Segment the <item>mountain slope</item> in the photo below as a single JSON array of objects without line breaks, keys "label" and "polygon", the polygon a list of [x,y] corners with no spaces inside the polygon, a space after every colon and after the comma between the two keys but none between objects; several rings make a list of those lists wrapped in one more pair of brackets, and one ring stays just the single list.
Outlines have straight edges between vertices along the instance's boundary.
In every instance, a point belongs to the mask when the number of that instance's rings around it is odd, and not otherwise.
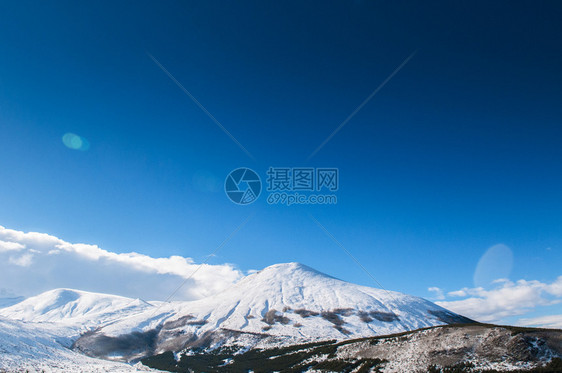
[{"label": "mountain slope", "polygon": [[97,326],[104,325],[117,319],[144,311],[155,307],[150,304],[141,300],[112,295],[101,294],[70,289],[55,289],[24,300],[12,306],[0,309],[0,315],[10,319],[28,322],[56,323],[61,328],[67,330],[76,329],[80,331],[85,331]]},{"label": "mountain slope", "polygon": [[[76,342],[75,347],[91,355],[104,357],[121,356],[128,361],[169,350],[177,351],[185,348],[202,347],[214,348],[219,345],[254,346],[275,346],[331,339],[339,340],[395,333],[424,327],[472,321],[444,309],[424,299],[400,293],[351,284],[334,278],[297,263],[289,263],[271,266],[246,277],[229,289],[213,297],[197,301],[168,303],[116,321],[82,337]],[[106,346],[117,346],[113,350]]]},{"label": "mountain slope", "polygon": [[151,370],[139,364],[134,367],[123,363],[105,361],[85,356],[69,349],[71,340],[59,337],[61,330],[56,324],[35,324],[7,319],[0,317],[0,372],[116,372],[135,372]]},{"label": "mountain slope", "polygon": [[[164,303],[65,289],[53,290],[0,310],[0,371],[93,371],[122,372],[146,368],[136,362],[141,360],[152,367],[177,371],[283,371],[367,371],[372,368],[387,372],[426,371],[432,366],[451,367],[452,371],[474,371],[469,367],[503,370],[543,368],[547,364],[557,370],[560,364],[562,332],[526,328],[515,328],[478,324],[421,298],[399,293],[347,283],[297,263],[275,265],[246,277],[227,290],[212,297],[196,301]],[[121,362],[137,363],[134,367]]]},{"label": "mountain slope", "polygon": [[85,371],[86,366],[88,372],[132,372],[148,370],[140,365],[135,367],[125,364],[95,359],[71,350],[72,344],[81,334],[125,316],[136,314],[153,306],[141,300],[69,289],[55,289],[27,299],[9,307],[0,309],[0,371],[59,372],[74,372]]},{"label": "mountain slope", "polygon": [[233,355],[229,349],[219,349],[209,352],[192,352],[179,355],[168,352],[144,359],[143,363],[148,366],[178,372],[222,372],[241,373],[252,371],[256,373],[277,372],[380,372],[391,373],[414,372],[496,372],[500,371],[525,372],[562,372],[562,331],[530,328],[518,328],[474,323],[450,326],[439,326],[391,335],[340,341],[327,341],[261,350],[252,350]]}]

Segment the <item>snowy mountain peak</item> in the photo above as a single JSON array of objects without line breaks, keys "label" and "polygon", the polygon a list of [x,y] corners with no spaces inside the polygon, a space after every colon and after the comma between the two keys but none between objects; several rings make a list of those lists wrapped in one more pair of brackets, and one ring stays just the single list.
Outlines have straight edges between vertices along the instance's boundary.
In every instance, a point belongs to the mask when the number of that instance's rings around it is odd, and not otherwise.
[{"label": "snowy mountain peak", "polygon": [[141,300],[119,296],[103,294],[65,288],[61,288],[48,291],[25,300],[17,304],[0,310],[1,315],[17,320],[32,322],[63,322],[67,324],[98,324],[118,315],[138,312],[153,307],[148,303]]},{"label": "snowy mountain peak", "polygon": [[257,311],[260,310],[257,316],[272,309],[279,310],[286,308],[297,309],[307,309],[317,311],[329,311],[334,309],[349,308],[360,310],[374,310],[388,312],[394,312],[390,309],[399,308],[397,303],[400,298],[403,302],[420,302],[431,303],[416,297],[412,297],[399,293],[357,285],[340,280],[302,264],[293,262],[273,265],[246,277],[232,287],[210,299],[198,301],[200,303],[237,303],[241,305],[247,305]]},{"label": "snowy mountain peak", "polygon": [[322,340],[355,338],[395,333],[430,326],[471,321],[418,297],[349,283],[322,273],[302,264],[293,262],[273,265],[247,276],[228,289],[211,297],[195,301],[181,301],[152,305],[141,300],[69,289],[55,289],[0,310],[0,316],[30,322],[41,322],[43,328],[51,324],[73,340],[81,334],[74,344],[75,348],[93,356],[134,360],[153,353],[176,351],[194,346],[238,345],[273,346]]},{"label": "snowy mountain peak", "polygon": [[296,262],[291,262],[287,263],[281,263],[272,265],[265,268],[255,273],[254,275],[267,276],[274,276],[276,275],[281,276],[288,275],[292,276],[297,275],[303,276],[304,275],[313,276],[317,276],[329,278],[333,278],[333,277],[318,271],[310,267],[300,263]]},{"label": "snowy mountain peak", "polygon": [[304,271],[317,272],[316,270],[301,263],[297,262],[289,262],[287,263],[280,263],[271,265],[259,271],[259,272],[276,271],[291,271],[300,270]]},{"label": "snowy mountain peak", "polygon": [[181,346],[187,341],[208,340],[210,335],[215,335],[218,341],[225,341],[221,333],[229,332],[272,337],[286,342],[352,338],[394,333],[430,326],[469,321],[424,299],[400,293],[353,284],[329,276],[300,263],[285,263],[273,265],[247,276],[228,289],[214,296],[195,301],[164,303],[154,310],[147,310],[141,314],[117,321],[80,340],[79,344],[87,350],[96,346],[98,338],[119,338],[136,333],[154,333],[162,345],[162,349]]}]

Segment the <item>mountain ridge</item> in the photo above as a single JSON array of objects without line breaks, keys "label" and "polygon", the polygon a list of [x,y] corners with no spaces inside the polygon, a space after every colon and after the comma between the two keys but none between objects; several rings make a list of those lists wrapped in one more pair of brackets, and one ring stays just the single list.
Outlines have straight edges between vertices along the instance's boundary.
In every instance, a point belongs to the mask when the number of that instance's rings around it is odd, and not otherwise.
[{"label": "mountain ridge", "polygon": [[50,290],[24,300],[8,307],[0,308],[0,315],[12,319],[26,322],[61,323],[68,327],[74,326],[82,331],[103,324],[113,319],[154,307],[149,303],[143,300],[108,294],[98,293],[68,288],[59,288]]},{"label": "mountain ridge", "polygon": [[[301,263],[292,262],[273,265],[248,275],[229,288],[210,297],[194,301],[153,302],[113,295],[66,288],[54,289],[0,310],[0,351],[6,351],[10,356],[0,357],[0,370],[27,366],[33,371],[82,371],[81,365],[87,364],[101,371],[125,372],[149,369],[141,361],[151,367],[185,371],[223,371],[226,363],[234,371],[272,371],[266,366],[302,371],[308,369],[340,371],[345,367],[357,369],[382,369],[386,372],[398,372],[418,368],[425,371],[435,364],[462,369],[472,366],[505,370],[558,364],[562,332],[534,329],[519,329],[478,323],[443,308],[425,299],[403,293],[353,284],[325,274]],[[501,360],[507,355],[510,360],[506,366]]]},{"label": "mountain ridge", "polygon": [[[334,339],[339,340],[396,333],[425,327],[455,323],[467,323],[472,321],[421,298],[396,292],[353,284],[325,274],[305,265],[293,262],[273,265],[245,277],[228,289],[211,297],[194,301],[162,303],[157,307],[124,317],[109,324],[100,326],[96,331],[83,336],[75,342],[75,348],[93,356],[108,357],[118,355],[129,361],[134,361],[144,356],[169,350],[178,351],[187,348],[214,348],[227,345],[236,346],[250,345],[256,347],[267,347]],[[107,349],[108,345],[119,346],[118,351]]]},{"label": "mountain ridge", "polygon": [[169,351],[181,354],[191,350],[204,351],[226,348],[241,350],[279,347],[328,340],[342,340],[392,334],[427,327],[457,323],[471,323],[471,320],[447,310],[425,299],[397,292],[353,284],[323,273],[301,263],[292,262],[276,264],[246,276],[229,288],[210,297],[193,301],[151,302],[124,297],[65,288],[51,290],[30,298],[10,307],[0,309],[0,316],[57,330],[58,337],[74,350],[93,357],[122,362],[137,362],[144,358]]}]

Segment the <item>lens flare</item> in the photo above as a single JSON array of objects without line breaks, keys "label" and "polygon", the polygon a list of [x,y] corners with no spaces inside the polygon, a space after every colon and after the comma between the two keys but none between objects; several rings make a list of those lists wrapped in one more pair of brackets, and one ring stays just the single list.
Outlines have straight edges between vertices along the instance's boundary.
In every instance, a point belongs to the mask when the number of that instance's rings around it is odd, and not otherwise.
[{"label": "lens flare", "polygon": [[512,269],[513,261],[513,254],[510,248],[503,244],[498,244],[489,248],[480,259],[474,273],[474,285],[477,287],[487,287],[495,280],[508,278]]},{"label": "lens flare", "polygon": [[90,145],[88,141],[84,138],[80,136],[73,133],[67,133],[63,135],[62,140],[63,144],[70,149],[84,151],[88,150]]}]

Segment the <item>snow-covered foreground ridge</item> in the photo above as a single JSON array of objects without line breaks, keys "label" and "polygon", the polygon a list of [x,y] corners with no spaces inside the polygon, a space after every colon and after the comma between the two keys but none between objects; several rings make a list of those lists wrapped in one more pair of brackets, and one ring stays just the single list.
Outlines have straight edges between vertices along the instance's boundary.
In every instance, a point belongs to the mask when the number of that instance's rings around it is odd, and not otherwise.
[{"label": "snow-covered foreground ridge", "polygon": [[86,356],[70,349],[72,340],[63,336],[71,331],[65,328],[61,328],[56,324],[38,324],[21,322],[0,317],[0,372],[114,372],[134,372],[151,370],[139,363],[134,366],[122,363],[103,360]]},{"label": "snow-covered foreground ridge", "polygon": [[15,305],[0,310],[0,315],[16,320],[38,323],[53,323],[68,327],[76,327],[84,331],[90,330],[94,327],[102,326],[117,319],[152,308],[152,305],[142,300],[112,295],[94,293],[70,289],[55,289],[27,299]]},{"label": "snow-covered foreground ridge", "polygon": [[[28,327],[47,328],[68,344],[74,343],[74,349],[95,356],[116,360],[131,361],[168,350],[178,351],[193,347],[210,347],[228,344],[248,347],[270,345],[282,345],[311,341],[334,339],[338,340],[387,334],[431,326],[471,321],[421,298],[394,292],[357,285],[339,280],[298,263],[273,265],[246,277],[230,288],[214,296],[195,301],[163,303],[67,289],[52,290],[6,308],[0,309],[0,316],[18,322],[25,322]],[[0,339],[0,348],[7,342]]]}]

